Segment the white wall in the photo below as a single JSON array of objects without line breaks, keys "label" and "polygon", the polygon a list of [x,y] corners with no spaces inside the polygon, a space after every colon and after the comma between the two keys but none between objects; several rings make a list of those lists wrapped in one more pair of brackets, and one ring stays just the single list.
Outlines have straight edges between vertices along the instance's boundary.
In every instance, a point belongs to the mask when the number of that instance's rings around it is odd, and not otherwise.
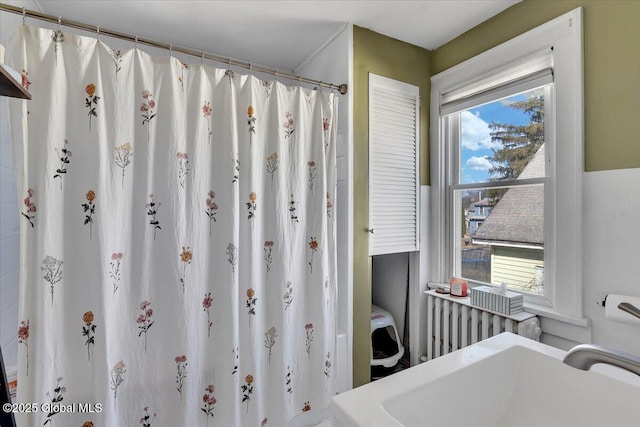
[{"label": "white wall", "polygon": [[640,297],[640,169],[628,169],[585,173],[583,181],[583,234],[584,252],[583,275],[584,315],[592,320],[592,343],[614,346],[635,354],[640,354],[640,326],[615,322],[605,318],[604,308],[596,304],[605,294],[614,293]]},{"label": "white wall", "polygon": [[[11,371],[17,360],[18,300],[19,242],[19,199],[17,193],[13,155],[10,140],[10,129],[7,102],[7,98],[0,97],[0,344],[7,369]],[[0,16],[0,43],[7,48],[10,36],[23,19],[18,15],[2,12]],[[8,4],[35,10],[39,10],[34,1],[2,1]],[[7,64],[18,71],[14,64]]]}]

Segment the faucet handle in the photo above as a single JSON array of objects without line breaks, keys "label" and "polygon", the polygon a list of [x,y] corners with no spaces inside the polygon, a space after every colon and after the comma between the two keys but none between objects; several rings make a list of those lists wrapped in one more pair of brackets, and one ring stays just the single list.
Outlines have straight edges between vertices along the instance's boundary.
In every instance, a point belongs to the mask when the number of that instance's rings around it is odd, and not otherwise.
[{"label": "faucet handle", "polygon": [[635,306],[632,304],[627,302],[623,302],[623,303],[618,304],[617,308],[630,314],[640,319],[640,309]]}]

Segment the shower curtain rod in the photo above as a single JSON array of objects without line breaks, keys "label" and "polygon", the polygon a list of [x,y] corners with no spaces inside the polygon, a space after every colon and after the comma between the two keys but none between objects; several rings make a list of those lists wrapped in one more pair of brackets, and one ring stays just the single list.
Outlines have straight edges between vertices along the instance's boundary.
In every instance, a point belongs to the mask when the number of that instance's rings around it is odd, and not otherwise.
[{"label": "shower curtain rod", "polygon": [[23,20],[27,17],[58,24],[58,25],[87,31],[94,32],[98,35],[102,34],[136,43],[169,50],[171,52],[177,52],[205,59],[255,71],[265,73],[295,81],[306,83],[337,90],[342,95],[346,94],[348,89],[347,83],[338,85],[308,78],[289,73],[280,72],[276,70],[250,64],[251,63],[228,58],[198,50],[174,45],[136,36],[97,26],[90,25],[76,21],[54,16],[31,10],[10,5],[4,3],[0,3],[0,11],[4,11],[21,15],[23,16]]}]

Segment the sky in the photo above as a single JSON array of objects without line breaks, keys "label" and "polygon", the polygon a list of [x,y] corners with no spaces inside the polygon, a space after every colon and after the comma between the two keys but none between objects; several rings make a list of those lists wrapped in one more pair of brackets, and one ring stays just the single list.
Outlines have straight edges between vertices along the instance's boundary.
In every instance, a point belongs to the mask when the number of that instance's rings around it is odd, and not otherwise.
[{"label": "sky", "polygon": [[491,141],[489,125],[493,122],[506,124],[523,125],[529,123],[529,117],[521,111],[509,107],[507,103],[526,99],[527,94],[519,94],[508,98],[466,110],[461,113],[461,125],[462,129],[461,136],[462,147],[461,156],[461,164],[462,168],[461,183],[470,183],[486,181],[490,178],[488,172],[492,165],[488,158],[493,156],[492,148],[499,148],[500,144]]}]

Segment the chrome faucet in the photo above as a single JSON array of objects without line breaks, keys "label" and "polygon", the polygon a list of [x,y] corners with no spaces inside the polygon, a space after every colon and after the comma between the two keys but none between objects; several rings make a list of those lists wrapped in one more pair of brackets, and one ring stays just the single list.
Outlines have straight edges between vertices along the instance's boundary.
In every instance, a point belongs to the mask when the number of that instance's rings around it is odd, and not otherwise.
[{"label": "chrome faucet", "polygon": [[565,356],[563,362],[568,365],[585,371],[590,369],[594,364],[603,363],[619,367],[640,376],[640,357],[624,352],[618,350],[605,348],[600,346],[588,344],[574,346]]}]

